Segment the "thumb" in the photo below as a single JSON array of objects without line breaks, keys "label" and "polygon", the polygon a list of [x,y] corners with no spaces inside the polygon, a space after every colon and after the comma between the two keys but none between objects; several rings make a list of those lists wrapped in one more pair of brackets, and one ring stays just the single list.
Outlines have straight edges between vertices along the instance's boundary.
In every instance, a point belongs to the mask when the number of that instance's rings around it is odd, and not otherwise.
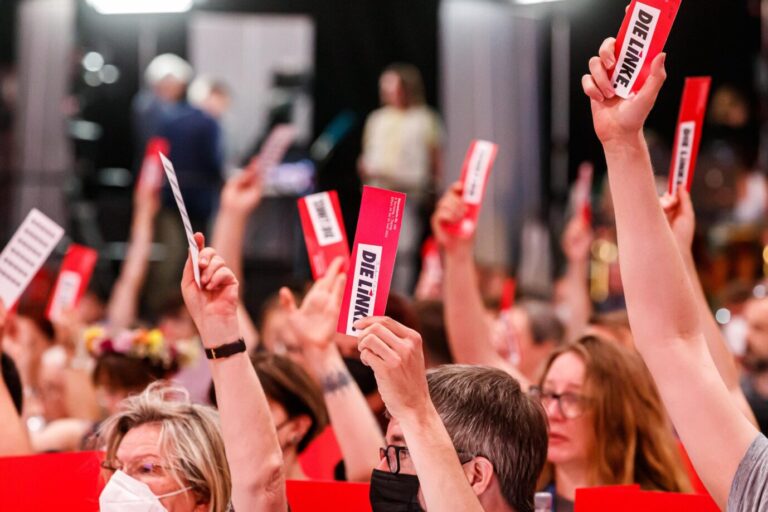
[{"label": "thumb", "polygon": [[195,242],[197,243],[198,250],[201,251],[205,248],[205,238],[203,234],[197,231],[194,235]]},{"label": "thumb", "polygon": [[297,309],[295,298],[293,294],[288,287],[282,287],[279,291],[279,302],[281,309],[282,309],[290,313]]},{"label": "thumb", "polygon": [[653,106],[660,91],[666,79],[667,75],[665,67],[666,53],[661,53],[654,58],[651,67],[651,71],[645,83],[637,95],[637,99],[647,105],[649,109]]},{"label": "thumb", "polygon": [[189,253],[184,266],[183,273],[181,283],[182,290],[186,288],[191,284],[196,285],[194,277],[193,263],[192,262],[191,255]]}]

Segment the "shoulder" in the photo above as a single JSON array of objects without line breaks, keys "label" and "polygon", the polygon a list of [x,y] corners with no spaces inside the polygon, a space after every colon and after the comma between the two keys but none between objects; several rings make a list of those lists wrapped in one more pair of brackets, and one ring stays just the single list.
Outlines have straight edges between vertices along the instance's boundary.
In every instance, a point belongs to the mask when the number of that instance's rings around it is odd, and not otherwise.
[{"label": "shoulder", "polygon": [[762,434],[758,434],[748,449],[738,467],[733,479],[728,501],[728,510],[763,510],[763,507],[768,506],[768,439]]}]

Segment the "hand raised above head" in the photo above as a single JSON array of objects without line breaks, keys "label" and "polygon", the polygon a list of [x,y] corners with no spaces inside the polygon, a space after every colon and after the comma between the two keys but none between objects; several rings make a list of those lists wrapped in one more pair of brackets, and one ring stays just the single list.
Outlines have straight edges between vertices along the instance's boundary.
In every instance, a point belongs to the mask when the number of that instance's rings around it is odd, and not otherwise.
[{"label": "hand raised above head", "polygon": [[642,131],[646,119],[653,107],[666,78],[665,62],[667,54],[663,53],[656,56],[651,65],[650,75],[639,92],[627,99],[617,97],[610,81],[610,75],[616,63],[613,56],[616,42],[612,37],[604,41],[597,56],[589,60],[590,73],[583,76],[582,85],[584,92],[591,100],[594,128],[598,137],[604,145],[613,142],[620,142],[636,136]]},{"label": "hand raised above head", "polygon": [[233,273],[213,248],[205,247],[205,239],[201,233],[196,233],[195,238],[199,251],[199,265],[201,286],[198,288],[194,278],[192,258],[188,256],[181,283],[181,289],[185,304],[202,337],[204,344],[216,345],[239,338],[239,331],[237,327],[237,310],[239,302],[238,290],[239,284]]},{"label": "hand raised above head", "polygon": [[422,339],[419,333],[387,317],[367,317],[356,322],[355,326],[358,331],[358,347],[361,353],[361,361],[373,369],[381,396],[388,410],[392,416],[401,420],[408,415],[417,415],[423,412],[429,401],[429,396],[424,358],[422,348]]},{"label": "hand raised above head", "polygon": [[458,223],[462,220],[467,208],[462,199],[463,185],[459,180],[448,189],[438,202],[434,212],[431,218],[431,226],[435,239],[442,248],[448,251],[458,247],[471,245],[472,239],[456,235],[446,229],[446,226]]}]

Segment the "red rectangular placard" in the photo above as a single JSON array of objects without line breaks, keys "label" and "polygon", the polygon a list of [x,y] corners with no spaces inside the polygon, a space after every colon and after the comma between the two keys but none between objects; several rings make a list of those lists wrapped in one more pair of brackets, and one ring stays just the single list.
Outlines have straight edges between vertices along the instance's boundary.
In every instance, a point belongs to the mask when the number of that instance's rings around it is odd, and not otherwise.
[{"label": "red rectangular placard", "polygon": [[77,244],[71,244],[66,253],[61,266],[58,277],[50,297],[46,312],[47,318],[52,321],[56,321],[63,309],[71,309],[76,307],[86,290],[93,272],[98,256],[97,250]]},{"label": "red rectangular placard", "polygon": [[482,140],[474,140],[471,144],[464,161],[461,180],[463,184],[462,199],[466,205],[467,209],[463,219],[458,223],[446,226],[447,230],[465,237],[471,236],[475,231],[488,179],[498,151],[498,146],[494,143]]},{"label": "red rectangular placard", "polygon": [[342,334],[354,335],[356,331],[353,326],[354,322],[364,317],[384,315],[393,273],[406,197],[404,193],[364,186],[353,250],[347,275],[347,282],[337,329]]},{"label": "red rectangular placard", "polygon": [[680,0],[632,0],[625,17],[616,40],[616,65],[612,75],[612,82],[618,96],[626,99],[633,93],[638,92],[645,82],[650,72],[650,66],[653,60],[663,49],[680,6]]},{"label": "red rectangular placard", "polygon": [[692,77],[686,79],[676,131],[669,177],[669,192],[675,194],[680,184],[685,184],[686,190],[690,191],[701,140],[703,126],[711,83],[711,77]]},{"label": "red rectangular placard", "polygon": [[163,186],[164,174],[162,163],[159,154],[169,154],[170,150],[170,145],[166,138],[159,137],[152,137],[147,143],[144,157],[136,185],[137,188],[153,190],[158,190]]},{"label": "red rectangular placard", "polygon": [[335,258],[340,257],[345,261],[343,271],[346,271],[349,259],[349,248],[337,194],[334,190],[310,195],[298,200],[298,205],[304,238],[314,279],[318,279],[324,275],[328,267]]}]

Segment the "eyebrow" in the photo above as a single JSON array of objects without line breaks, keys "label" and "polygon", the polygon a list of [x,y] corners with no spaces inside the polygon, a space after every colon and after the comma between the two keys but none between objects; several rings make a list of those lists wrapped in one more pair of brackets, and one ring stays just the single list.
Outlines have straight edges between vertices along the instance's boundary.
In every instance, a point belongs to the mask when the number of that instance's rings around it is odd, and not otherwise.
[{"label": "eyebrow", "polygon": [[[155,453],[146,452],[144,453],[140,453],[128,458],[128,462],[132,462],[138,460],[149,458],[153,458],[158,459],[163,458],[159,454]],[[126,462],[115,454],[114,460],[118,462]]]},{"label": "eyebrow", "polygon": [[405,438],[401,435],[397,434],[392,436],[390,440],[390,444],[396,443],[400,443],[405,444]]},{"label": "eyebrow", "polygon": [[[564,385],[565,390],[571,390],[580,391],[583,387],[582,385],[578,384],[570,383],[568,383]],[[553,388],[557,387],[555,382],[549,381],[545,381],[542,386],[543,387],[549,388]]]}]

